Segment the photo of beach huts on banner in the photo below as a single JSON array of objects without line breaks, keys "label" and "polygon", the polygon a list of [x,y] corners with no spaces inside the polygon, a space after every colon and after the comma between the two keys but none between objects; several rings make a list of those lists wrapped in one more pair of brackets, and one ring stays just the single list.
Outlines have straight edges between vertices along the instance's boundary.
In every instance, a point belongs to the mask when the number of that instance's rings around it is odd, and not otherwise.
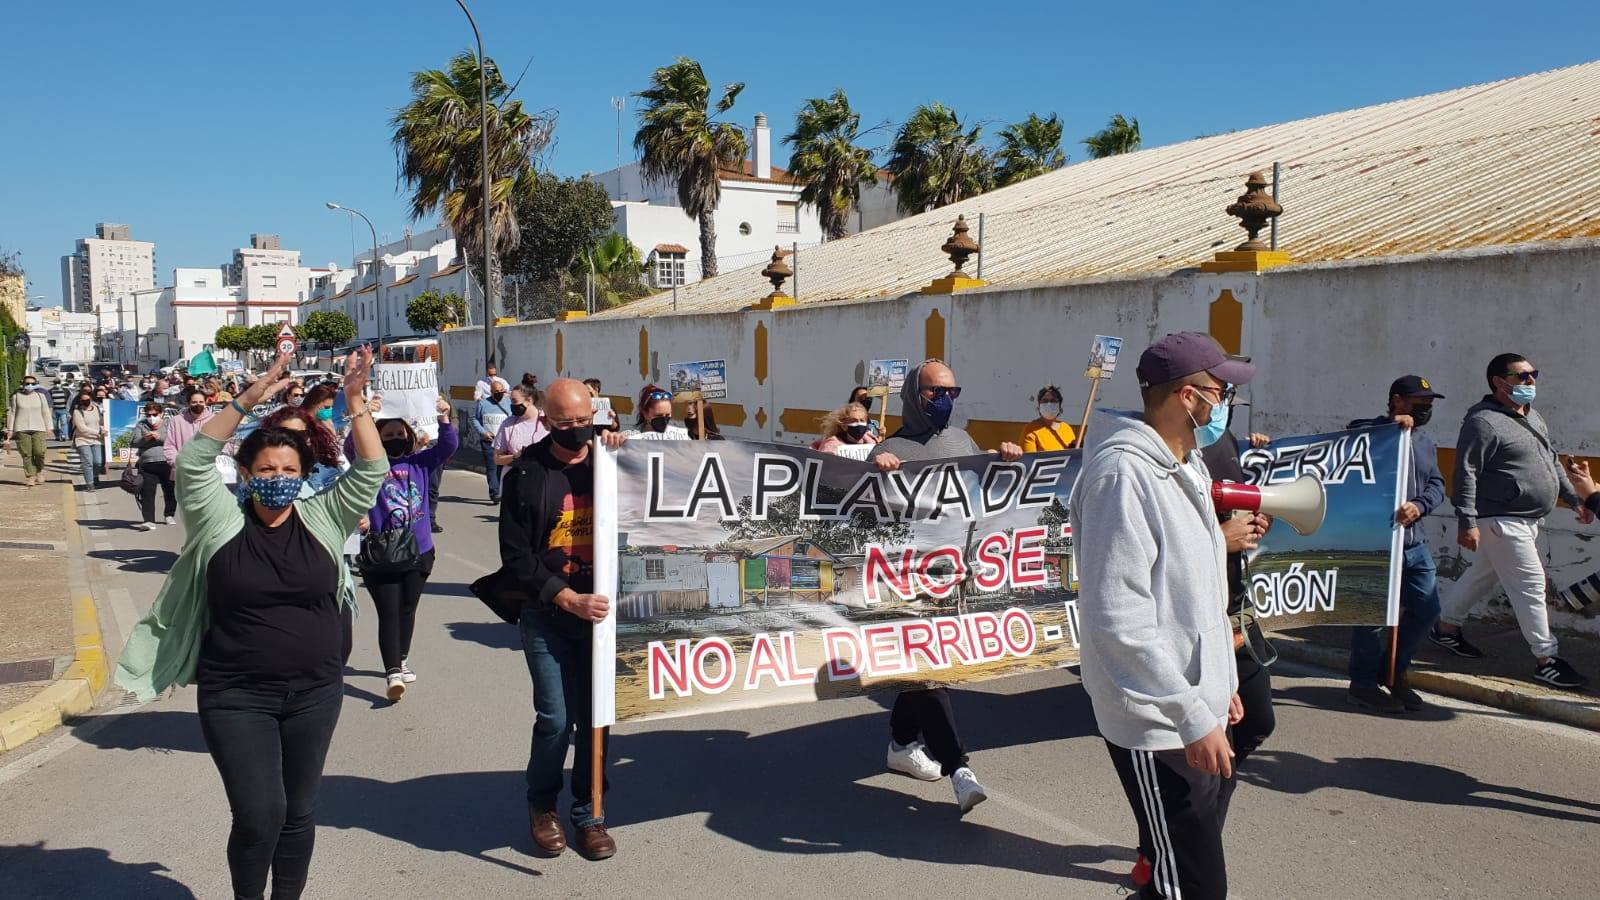
[{"label": "photo of beach huts on banner", "polygon": [[107,447],[106,458],[109,463],[127,464],[137,455],[134,446],[139,437],[143,404],[137,401],[125,400],[108,400],[106,404],[107,430]]},{"label": "photo of beach huts on banner", "polygon": [[1076,660],[1071,541],[1065,513],[1080,461],[1077,452],[1032,455],[1009,465],[990,455],[907,465],[890,475],[866,463],[789,447],[727,440],[710,451],[700,442],[629,443],[618,455],[617,717],[623,719],[812,700],[898,686],[958,683],[1068,664]]}]

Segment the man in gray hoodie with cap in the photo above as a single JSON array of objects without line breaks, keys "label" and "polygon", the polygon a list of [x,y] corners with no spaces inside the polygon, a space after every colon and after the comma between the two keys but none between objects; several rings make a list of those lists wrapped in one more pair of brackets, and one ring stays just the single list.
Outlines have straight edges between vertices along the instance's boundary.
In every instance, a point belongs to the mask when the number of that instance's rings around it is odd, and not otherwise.
[{"label": "man in gray hoodie with cap", "polygon": [[[932,782],[950,776],[958,805],[964,814],[986,798],[986,793],[972,771],[957,729],[948,693],[944,688],[906,690],[897,695],[890,720],[891,740],[886,753],[890,770]],[[882,472],[895,471],[903,461],[919,461],[976,455],[984,453],[964,430],[950,425],[954,405],[961,392],[952,370],[940,360],[928,359],[908,372],[902,387],[902,427],[874,447],[869,458]],[[1016,460],[1023,453],[1018,445],[1006,442],[997,451],[1003,460]]]},{"label": "man in gray hoodie with cap", "polygon": [[1078,603],[1082,679],[1102,735],[1137,821],[1141,848],[1150,848],[1151,878],[1136,895],[1143,898],[1227,898],[1227,882],[1222,831],[1234,783],[1230,727],[1242,717],[1228,606],[1225,542],[1210,495],[1211,477],[1199,455],[1197,434],[1217,417],[1225,418],[1236,388],[1253,378],[1254,366],[1228,358],[1209,335],[1189,332],[1166,336],[1143,352],[1137,371],[1144,402],[1143,416],[1102,414],[1091,429],[1086,461],[1071,498],[1080,588]]}]

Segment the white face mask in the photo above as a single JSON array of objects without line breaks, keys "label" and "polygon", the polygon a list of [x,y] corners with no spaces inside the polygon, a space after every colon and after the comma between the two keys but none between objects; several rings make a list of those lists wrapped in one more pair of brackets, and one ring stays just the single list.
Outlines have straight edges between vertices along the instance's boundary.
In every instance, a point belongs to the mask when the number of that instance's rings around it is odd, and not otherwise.
[{"label": "white face mask", "polygon": [[1058,418],[1061,412],[1061,403],[1049,402],[1039,404],[1038,408],[1042,417],[1052,420]]}]

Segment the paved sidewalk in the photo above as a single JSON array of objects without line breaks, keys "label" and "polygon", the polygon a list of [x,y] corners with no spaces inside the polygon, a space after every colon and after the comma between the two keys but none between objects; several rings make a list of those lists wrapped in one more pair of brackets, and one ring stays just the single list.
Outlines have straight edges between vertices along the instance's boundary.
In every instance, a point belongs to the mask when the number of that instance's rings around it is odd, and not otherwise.
[{"label": "paved sidewalk", "polygon": [[[1561,656],[1593,680],[1587,691],[1559,690],[1531,681],[1535,663],[1514,621],[1508,615],[1503,619],[1471,619],[1465,627],[1470,640],[1487,654],[1481,660],[1463,659],[1425,640],[1413,662],[1410,681],[1416,689],[1598,731],[1600,729],[1600,638],[1560,634]],[[1283,657],[1313,664],[1339,672],[1347,671],[1350,628],[1323,627],[1293,630],[1272,636],[1275,645]]]},{"label": "paved sidewalk", "polygon": [[53,445],[47,459],[48,479],[43,486],[23,487],[19,457],[8,453],[0,463],[0,574],[0,694],[0,751],[9,751],[56,726],[65,718],[87,711],[106,679],[107,668],[95,606],[81,577],[82,548],[77,524],[79,500],[73,477],[77,469],[67,450]]}]

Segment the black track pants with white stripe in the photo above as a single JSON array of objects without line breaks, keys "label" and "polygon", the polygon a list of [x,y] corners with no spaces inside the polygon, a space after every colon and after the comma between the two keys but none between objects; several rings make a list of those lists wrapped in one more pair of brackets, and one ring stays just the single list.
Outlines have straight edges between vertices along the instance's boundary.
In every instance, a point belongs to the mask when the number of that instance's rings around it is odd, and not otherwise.
[{"label": "black track pants with white stripe", "polygon": [[1152,880],[1137,896],[1141,898],[1164,898],[1168,900],[1225,900],[1228,890],[1222,835],[1228,800],[1236,782],[1188,767],[1183,750],[1135,752],[1107,742],[1106,746],[1138,824],[1140,846],[1153,848]]}]

